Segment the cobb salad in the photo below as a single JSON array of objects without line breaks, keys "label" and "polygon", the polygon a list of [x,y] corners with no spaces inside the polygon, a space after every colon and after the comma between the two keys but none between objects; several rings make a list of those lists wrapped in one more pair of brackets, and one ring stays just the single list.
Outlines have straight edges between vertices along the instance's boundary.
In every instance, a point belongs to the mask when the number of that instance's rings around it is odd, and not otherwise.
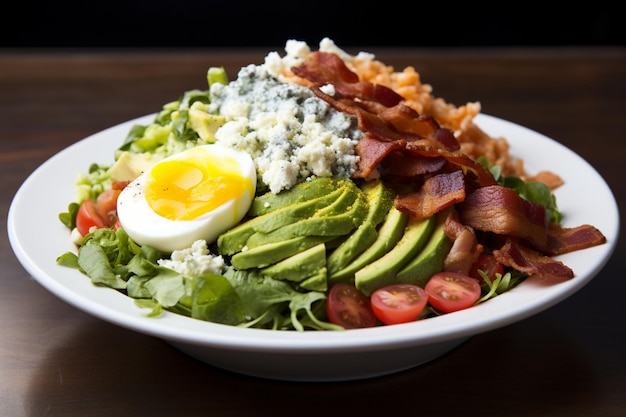
[{"label": "cobb salad", "polygon": [[262,64],[245,65],[231,81],[222,67],[207,70],[207,88],[187,91],[157,112],[151,124],[134,126],[121,141],[109,165],[93,164],[76,180],[76,197],[59,216],[78,250],[59,255],[58,265],[80,269],[94,284],[123,292],[154,318],[168,312],[227,325],[279,330],[339,330],[406,323],[471,307],[510,290],[532,274],[573,280],[575,273],[554,256],[606,243],[602,232],[589,224],[564,229],[553,190],[563,183],[557,174],[549,171],[528,174],[521,161],[510,155],[506,139],[490,137],[472,121],[481,110],[478,102],[457,107],[435,96],[412,66],[397,72],[365,51],[351,56],[326,37],[315,51],[298,40],[287,40],[284,56],[270,51]]}]

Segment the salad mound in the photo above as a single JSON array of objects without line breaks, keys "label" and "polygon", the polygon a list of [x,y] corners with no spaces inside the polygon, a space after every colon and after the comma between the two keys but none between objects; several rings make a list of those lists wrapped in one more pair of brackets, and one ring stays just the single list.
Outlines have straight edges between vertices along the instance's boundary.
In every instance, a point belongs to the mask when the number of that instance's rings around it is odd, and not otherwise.
[{"label": "salad mound", "polygon": [[[325,37],[315,52],[305,42],[287,40],[284,55],[271,51],[263,63],[246,65],[232,81],[221,67],[207,70],[207,89],[186,90],[179,99],[165,104],[149,125],[134,125],[113,155],[111,165],[93,164],[76,179],[76,198],[60,216],[78,250],[60,255],[56,263],[81,270],[95,284],[121,291],[154,318],[168,312],[227,325],[278,330],[338,330],[405,323],[466,309],[510,290],[531,275],[572,280],[574,272],[554,256],[606,243],[603,234],[590,224],[564,229],[553,190],[563,183],[557,174],[545,171],[531,175],[524,171],[523,162],[511,155],[505,138],[488,136],[474,122],[479,102],[458,107],[434,96],[412,66],[398,72],[364,51],[352,56]],[[226,172],[229,182],[241,175],[253,181],[253,198],[232,199],[225,183],[214,175]],[[185,217],[160,219],[157,206],[149,206],[151,197]],[[227,160],[209,153],[225,147],[247,158]],[[130,226],[117,216],[120,203],[125,213],[137,211]],[[147,235],[168,243],[166,252],[151,245]],[[196,152],[192,163],[182,156],[202,146],[202,159]],[[248,159],[255,165],[251,173],[237,164]],[[205,237],[196,239],[200,227],[216,230]],[[158,176],[158,188],[150,183]]]}]

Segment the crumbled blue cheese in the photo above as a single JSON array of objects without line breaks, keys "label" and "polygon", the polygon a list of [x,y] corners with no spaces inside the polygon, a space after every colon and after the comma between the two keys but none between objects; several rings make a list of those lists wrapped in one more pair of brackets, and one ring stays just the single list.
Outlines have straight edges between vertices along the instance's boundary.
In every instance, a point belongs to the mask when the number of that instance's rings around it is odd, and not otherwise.
[{"label": "crumbled blue cheese", "polygon": [[246,151],[252,156],[257,169],[259,189],[268,189],[275,193],[288,189],[297,183],[313,177],[334,176],[348,178],[356,171],[359,158],[355,151],[355,146],[363,135],[359,130],[356,118],[336,110],[324,101],[316,97],[309,88],[280,81],[268,71],[268,65],[243,66],[235,80],[226,85],[216,83],[211,86],[211,111],[226,117],[227,122],[216,131],[215,136],[217,141],[227,146]]},{"label": "crumbled blue cheese", "polygon": [[204,274],[222,274],[225,270],[225,261],[221,255],[216,255],[209,253],[206,240],[197,240],[188,248],[172,252],[170,259],[161,259],[157,261],[159,265],[173,270],[179,273],[190,277],[197,276]]}]

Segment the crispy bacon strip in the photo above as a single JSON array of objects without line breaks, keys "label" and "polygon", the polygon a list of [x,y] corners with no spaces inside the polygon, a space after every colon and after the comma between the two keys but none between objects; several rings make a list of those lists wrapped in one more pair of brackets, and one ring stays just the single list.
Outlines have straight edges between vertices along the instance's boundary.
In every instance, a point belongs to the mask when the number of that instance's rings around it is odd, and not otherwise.
[{"label": "crispy bacon strip", "polygon": [[549,257],[510,239],[509,238],[500,249],[492,251],[496,260],[504,265],[509,266],[519,271],[532,275],[539,275],[544,278],[550,278],[569,279],[574,277],[573,271],[561,262]]},{"label": "crispy bacon strip", "polygon": [[408,140],[417,140],[422,138],[410,132],[401,133],[394,129],[392,122],[383,118],[381,114],[371,110],[376,109],[380,111],[388,108],[382,105],[376,106],[374,102],[362,101],[357,102],[352,99],[340,98],[333,97],[325,93],[317,86],[311,87],[311,89],[317,97],[327,102],[337,110],[357,117],[359,128],[362,132],[369,134],[381,141]]},{"label": "crispy bacon strip", "polygon": [[558,225],[548,222],[544,206],[527,201],[518,196],[513,190],[502,186],[497,185],[477,189],[468,195],[464,202],[458,205],[459,217],[462,223],[474,227],[475,229],[518,238],[526,241],[531,248],[544,254],[552,256],[566,253],[599,245],[606,242],[606,237],[596,228],[590,225],[582,225],[571,228],[564,228]]},{"label": "crispy bacon strip", "polygon": [[477,162],[466,154],[461,152],[452,152],[432,146],[424,146],[423,144],[415,142],[407,142],[406,149],[409,154],[430,157],[436,157],[440,156],[445,158],[451,163],[456,165],[466,173],[470,172],[474,175],[479,186],[484,186],[495,185],[496,181],[491,172],[483,165]]},{"label": "crispy bacon strip", "polygon": [[[426,139],[432,144],[450,151],[456,151],[460,149],[460,144],[451,130],[442,128],[436,120],[432,116],[426,115],[421,115],[413,109],[401,103],[391,107],[388,107],[376,102],[359,100],[345,103],[347,106],[351,105],[356,108],[355,113],[359,116],[363,117],[362,113],[367,113],[375,116],[385,124],[389,125],[392,131],[380,136],[382,140],[387,140],[398,134],[403,138],[408,138],[415,135],[415,140],[422,139]],[[366,123],[370,120],[362,120],[361,128],[368,131],[373,128],[378,127],[373,123]]]},{"label": "crispy bacon strip", "polygon": [[458,216],[456,212],[452,212],[446,219],[444,226],[444,232],[449,239],[453,242],[452,246],[444,261],[443,271],[462,273],[460,274],[469,275],[471,267],[478,257],[484,250],[483,245],[478,242],[475,232],[471,227],[464,225],[458,221]]},{"label": "crispy bacon strip", "polygon": [[494,185],[479,188],[469,194],[463,203],[458,205],[459,218],[462,223],[475,229],[498,234],[517,237],[528,241],[532,247],[538,250],[543,250],[547,247],[548,237],[547,233],[548,227],[546,212],[543,206],[522,199],[514,190],[498,185]]},{"label": "crispy bacon strip", "polygon": [[549,226],[547,247],[543,252],[549,255],[558,255],[584,249],[606,243],[606,237],[594,226],[586,224],[570,228],[565,228],[551,223]]},{"label": "crispy bacon strip", "polygon": [[393,90],[385,86],[364,81],[360,81],[358,75],[350,70],[342,59],[337,54],[317,51],[309,54],[303,63],[298,66],[291,69],[294,74],[310,81],[317,85],[333,84],[336,90],[341,96],[366,100],[372,100],[388,107],[394,106],[403,100],[402,96],[397,93]]},{"label": "crispy bacon strip", "polygon": [[379,141],[367,133],[359,142],[356,146],[356,150],[360,158],[358,169],[353,175],[354,178],[367,178],[373,173],[377,166],[386,156],[395,151],[404,148],[406,142],[402,141],[389,141],[391,142]]},{"label": "crispy bacon strip", "polygon": [[419,218],[428,218],[449,207],[464,200],[466,195],[464,176],[461,170],[457,170],[449,173],[443,173],[435,175],[425,180],[421,188],[417,191],[397,195],[394,204],[397,209]]},{"label": "crispy bacon strip", "polygon": [[426,174],[434,174],[441,171],[445,166],[447,162],[445,158],[441,157],[425,157],[417,155],[407,158],[407,154],[400,152],[393,152],[386,155],[381,164],[384,170],[384,175],[388,177],[394,177],[406,180],[415,177],[419,177]]},{"label": "crispy bacon strip", "polygon": [[434,146],[451,152],[460,150],[460,144],[449,129],[442,128],[432,116],[418,114],[412,109],[402,104],[391,107],[387,107],[376,102],[333,97],[325,93],[317,86],[311,87],[315,95],[332,105],[335,109],[357,117],[359,127],[362,132],[369,133],[381,141],[405,140],[409,142],[415,142],[424,146]]}]

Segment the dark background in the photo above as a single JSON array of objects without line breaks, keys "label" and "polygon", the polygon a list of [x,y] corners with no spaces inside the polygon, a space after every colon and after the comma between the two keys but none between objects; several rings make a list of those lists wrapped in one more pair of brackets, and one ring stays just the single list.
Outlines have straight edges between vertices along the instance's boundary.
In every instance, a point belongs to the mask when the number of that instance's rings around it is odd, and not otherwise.
[{"label": "dark background", "polygon": [[315,47],[323,36],[331,37],[339,46],[457,47],[480,46],[504,47],[509,46],[605,46],[626,45],[624,15],[605,1],[586,2],[579,6],[567,1],[562,8],[552,3],[499,2],[489,7],[466,2],[456,5],[452,2],[401,2],[393,1],[357,2],[320,0],[296,1],[231,1],[148,0],[82,2],[78,4],[48,1],[40,3],[12,1],[11,13],[5,8],[3,23],[0,27],[0,47],[193,47],[231,47],[282,46],[287,39],[301,39]]}]

